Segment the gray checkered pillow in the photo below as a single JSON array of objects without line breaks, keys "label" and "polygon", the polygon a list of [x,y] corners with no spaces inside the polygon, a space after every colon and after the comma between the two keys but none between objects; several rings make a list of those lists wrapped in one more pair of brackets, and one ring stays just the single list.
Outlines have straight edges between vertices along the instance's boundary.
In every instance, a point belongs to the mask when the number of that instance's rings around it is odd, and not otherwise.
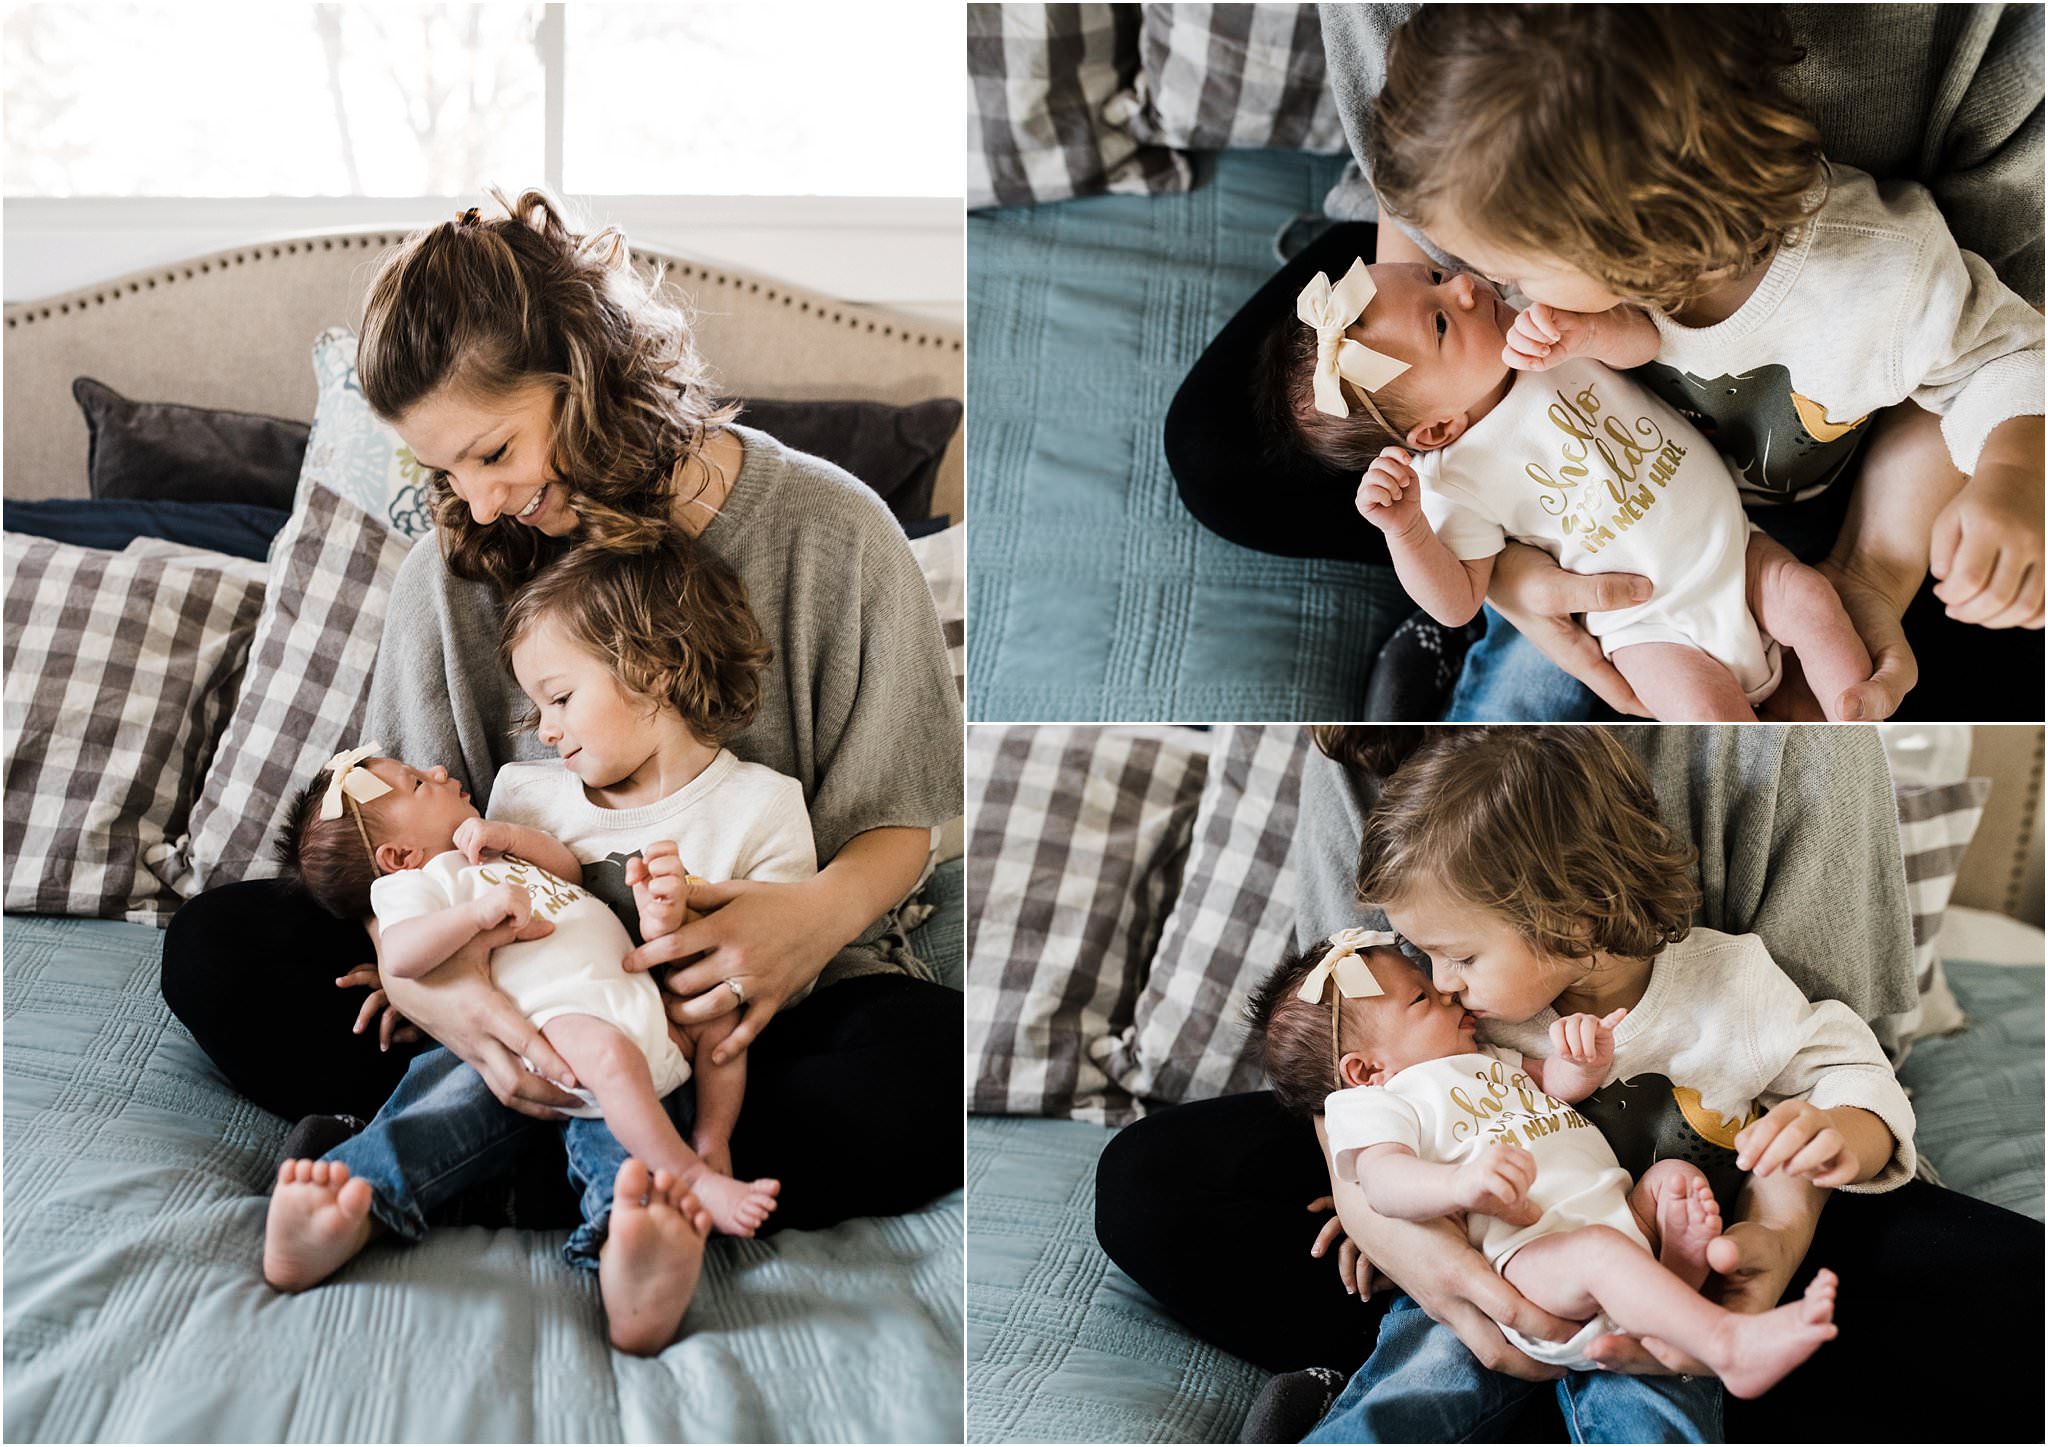
[{"label": "gray checkered pillow", "polygon": [[1167,919],[1129,1027],[1095,1042],[1091,1053],[1118,1086],[1145,1102],[1172,1103],[1255,1089],[1262,1083],[1262,1068],[1249,1049],[1243,1008],[1253,986],[1292,948],[1297,894],[1292,854],[1302,766],[1311,741],[1305,728],[1237,726],[1222,732],[1204,787],[1180,895]]},{"label": "gray checkered pillow", "polygon": [[151,870],[148,858],[183,828],[257,625],[264,592],[262,578],[197,557],[118,554],[10,534],[5,537],[5,908],[162,924],[179,899]]},{"label": "gray checkered pillow", "polygon": [[1349,149],[1334,100],[1325,81],[1324,51],[1316,7],[1310,4],[1189,4],[1143,5],[1140,45],[1141,65],[1131,93],[1136,104],[1130,127],[1137,140],[1180,149],[1283,148],[1335,154]]},{"label": "gray checkered pillow", "polygon": [[1088,1042],[1127,1025],[1169,903],[1177,890],[1206,764],[1208,738],[1185,729],[1075,726],[984,726],[968,730],[966,1019],[970,1110],[987,1113],[1066,1116],[1109,1124],[1127,1123],[1139,1111],[1087,1055]]},{"label": "gray checkered pillow", "polygon": [[187,894],[222,883],[277,873],[268,842],[279,832],[288,800],[338,750],[355,745],[383,626],[387,596],[410,544],[360,507],[316,480],[310,472],[302,478],[294,514],[272,546],[271,579],[243,688],[195,807],[177,886]]},{"label": "gray checkered pillow", "polygon": [[1952,1032],[1967,1022],[1942,973],[1938,936],[1954,889],[1957,873],[1980,821],[1992,782],[1984,777],[1937,784],[1896,784],[1895,789],[1913,930],[1915,975],[1921,1000],[1913,1009],[1871,1023],[1897,1064],[1905,1058],[1915,1038]]},{"label": "gray checkered pillow", "polygon": [[964,618],[964,526],[956,524],[935,534],[912,540],[909,545],[930,588],[942,628],[951,670],[959,694],[964,701],[965,626]]},{"label": "gray checkered pillow", "polygon": [[1186,159],[1165,149],[1138,145],[1128,127],[1136,103],[1126,91],[1137,69],[1135,7],[1109,4],[974,4],[968,6],[967,206],[1020,205],[1106,191],[1144,194],[1188,190],[1193,173]]}]

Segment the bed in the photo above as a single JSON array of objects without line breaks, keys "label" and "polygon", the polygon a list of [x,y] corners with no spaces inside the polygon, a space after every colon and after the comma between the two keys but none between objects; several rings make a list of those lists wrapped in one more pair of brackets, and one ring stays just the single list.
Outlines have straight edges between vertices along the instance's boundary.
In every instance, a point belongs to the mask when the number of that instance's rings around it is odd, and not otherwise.
[{"label": "bed", "polygon": [[[715,1242],[682,1339],[656,1359],[626,1358],[606,1346],[594,1283],[559,1262],[563,1233],[455,1226],[411,1250],[373,1249],[320,1291],[287,1298],[265,1288],[258,1271],[265,1188],[289,1124],[239,1098],[165,1008],[157,987],[162,935],[155,923],[42,909],[5,918],[5,1434],[10,1440],[947,1441],[961,1438],[962,1200],[958,1191],[902,1218],[852,1220],[830,1230]],[[307,357],[322,329],[353,322],[370,265],[400,234],[359,231],[279,238],[5,309],[5,471],[7,500],[85,497],[87,433],[70,391],[74,376],[92,375],[132,397],[314,421],[321,388]],[[838,301],[728,267],[668,256],[669,283],[695,304],[699,338],[727,386],[740,397],[918,403],[962,395],[958,330]],[[956,986],[962,949],[958,826],[947,831],[910,946]],[[258,665],[243,634],[243,657],[218,660],[225,694],[200,710],[217,731],[189,755],[203,773]],[[962,443],[939,435],[932,511],[960,518]],[[341,504],[301,483],[294,520],[316,499],[326,523],[286,530],[312,546],[341,533]],[[957,567],[926,563],[959,659]],[[373,567],[346,587],[372,593],[386,574]],[[405,542],[370,544],[402,558]],[[265,578],[262,561],[234,576]]]}]

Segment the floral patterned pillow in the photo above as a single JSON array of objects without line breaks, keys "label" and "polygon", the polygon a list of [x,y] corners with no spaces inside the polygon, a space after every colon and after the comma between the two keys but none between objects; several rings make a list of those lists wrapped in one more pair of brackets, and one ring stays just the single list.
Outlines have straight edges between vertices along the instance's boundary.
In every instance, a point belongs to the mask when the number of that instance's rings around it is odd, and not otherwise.
[{"label": "floral patterned pillow", "polygon": [[415,539],[432,530],[429,476],[397,433],[375,415],[361,392],[356,370],[357,337],[349,329],[337,327],[323,332],[314,342],[313,362],[319,390],[316,412],[305,454],[304,475],[353,502],[403,538]]}]

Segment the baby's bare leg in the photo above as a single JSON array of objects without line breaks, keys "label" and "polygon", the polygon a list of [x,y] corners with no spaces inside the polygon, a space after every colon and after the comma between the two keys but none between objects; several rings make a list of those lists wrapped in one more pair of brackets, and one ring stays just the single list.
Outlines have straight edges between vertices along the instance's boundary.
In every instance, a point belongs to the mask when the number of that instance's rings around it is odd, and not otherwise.
[{"label": "baby's bare leg", "polygon": [[1722,1219],[1717,1201],[1703,1172],[1689,1162],[1667,1158],[1652,1164],[1627,1198],[1633,1215],[1661,1264],[1697,1292],[1703,1286],[1711,1270],[1707,1256],[1709,1244],[1721,1235]]},{"label": "baby's bare leg", "polygon": [[1756,1316],[1733,1313],[1707,1300],[1652,1258],[1637,1242],[1610,1227],[1590,1226],[1534,1240],[1511,1257],[1502,1274],[1535,1305],[1562,1316],[1585,1320],[1603,1311],[1624,1334],[1659,1338],[1709,1365],[1731,1393],[1742,1398],[1760,1396],[1838,1332],[1832,1321],[1836,1280],[1831,1271],[1820,1271],[1803,1299]]},{"label": "baby's bare leg", "polygon": [[1673,643],[1639,643],[1616,648],[1610,659],[1656,718],[1663,721],[1753,721],[1756,716],[1737,680],[1727,667],[1700,649]]},{"label": "baby's bare leg", "polygon": [[1861,717],[1876,717],[1882,708],[1882,693],[1868,685],[1873,667],[1869,654],[1832,584],[1816,570],[1800,563],[1788,550],[1762,533],[1754,533],[1749,538],[1746,555],[1749,606],[1765,632],[1795,653],[1816,699],[1830,721],[1842,721],[1846,702],[1860,698]]},{"label": "baby's bare leg", "polygon": [[654,1092],[651,1071],[643,1051],[612,1025],[589,1015],[565,1015],[550,1021],[542,1030],[580,1082],[594,1094],[607,1126],[632,1155],[656,1172],[667,1172],[710,1211],[714,1224],[727,1235],[750,1236],[766,1221],[779,1186],[775,1183],[742,1183],[711,1167],[684,1142]]}]

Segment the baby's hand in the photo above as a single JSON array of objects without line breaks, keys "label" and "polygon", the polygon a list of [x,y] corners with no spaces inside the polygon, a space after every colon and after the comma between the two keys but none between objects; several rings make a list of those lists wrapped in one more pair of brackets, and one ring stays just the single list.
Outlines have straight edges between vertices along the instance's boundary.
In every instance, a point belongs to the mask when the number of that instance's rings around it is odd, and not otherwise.
[{"label": "baby's hand", "polygon": [[1614,1057],[1614,1030],[1629,1012],[1621,1007],[1603,1018],[1583,1013],[1563,1017],[1553,1022],[1549,1033],[1555,1056],[1570,1064],[1592,1071],[1603,1072],[1612,1065]]},{"label": "baby's hand", "polygon": [[639,913],[640,934],[644,942],[672,933],[687,921],[690,875],[680,859],[677,844],[672,840],[661,840],[648,845],[638,858],[627,861],[626,880],[632,886]]},{"label": "baby's hand", "polygon": [[501,884],[479,899],[476,906],[479,932],[495,929],[502,924],[510,924],[517,929],[524,929],[532,918],[532,903],[528,891],[516,884],[507,882]]},{"label": "baby's hand", "polygon": [[1523,1147],[1502,1143],[1491,1145],[1457,1168],[1454,1192],[1459,1207],[1495,1217],[1515,1226],[1534,1223],[1542,1214],[1527,1198],[1537,1172],[1535,1157]]},{"label": "baby's hand", "polygon": [[2040,473],[1994,464],[1984,466],[1936,516],[1931,535],[1930,570],[1938,581],[1934,593],[1956,620],[1996,628],[2014,627],[2042,628],[2044,610],[2042,486]]},{"label": "baby's hand", "polygon": [[1738,1133],[1735,1139],[1738,1168],[1765,1177],[1780,1171],[1823,1188],[1851,1184],[1862,1175],[1859,1158],[1832,1125],[1825,1111],[1801,1099],[1786,1099]]},{"label": "baby's hand", "polygon": [[483,863],[486,857],[497,857],[510,848],[511,828],[501,821],[474,818],[460,823],[453,835],[454,846],[472,866]]},{"label": "baby's hand", "polygon": [[1390,446],[1383,449],[1364,474],[1356,496],[1356,508],[1366,520],[1385,532],[1398,533],[1406,529],[1420,513],[1420,482],[1412,466],[1412,455],[1402,447]]}]

